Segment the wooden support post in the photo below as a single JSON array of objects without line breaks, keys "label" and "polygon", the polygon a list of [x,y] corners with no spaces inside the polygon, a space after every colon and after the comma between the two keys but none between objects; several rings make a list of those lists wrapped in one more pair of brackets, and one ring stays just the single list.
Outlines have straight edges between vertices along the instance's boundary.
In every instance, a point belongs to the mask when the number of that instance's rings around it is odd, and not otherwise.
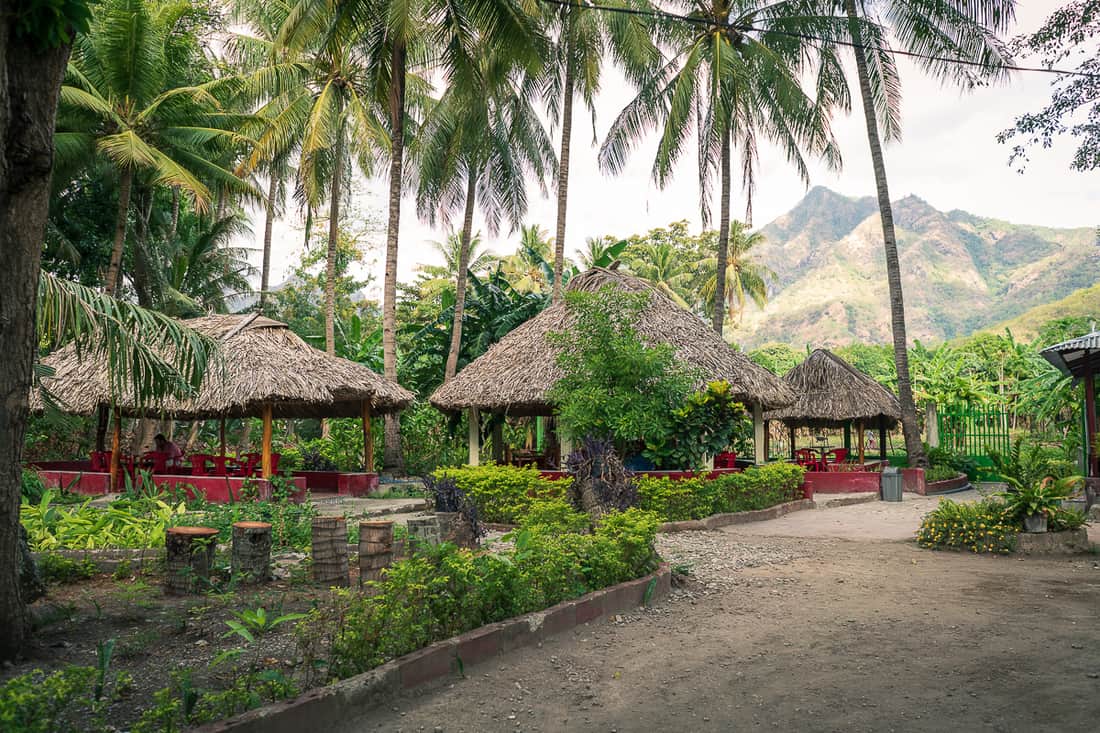
[{"label": "wooden support post", "polygon": [[312,571],[314,581],[329,586],[349,586],[347,529],[345,517],[315,517],[312,521],[311,533]]},{"label": "wooden support post", "polygon": [[862,420],[857,422],[857,431],[858,449],[859,463],[862,467],[864,463],[865,455],[865,445],[864,424]]},{"label": "wooden support post", "polygon": [[880,459],[885,462],[887,458],[887,435],[886,422],[884,417],[880,417],[879,427]]},{"label": "wooden support post", "polygon": [[218,530],[211,527],[179,526],[167,529],[165,534],[166,548],[166,562],[165,591],[169,594],[186,594],[206,590],[214,555]]},{"label": "wooden support post", "polygon": [[755,463],[762,466],[767,460],[764,443],[764,435],[763,412],[762,405],[758,402],[753,405],[754,439]]},{"label": "wooden support post", "polygon": [[789,447],[790,451],[790,457],[793,461],[796,457],[796,448],[795,444],[796,434],[796,430],[793,425],[789,427],[789,437],[790,443]]},{"label": "wooden support post", "polygon": [[226,455],[226,418],[222,417],[219,421],[219,441],[220,451],[219,455],[224,456]]},{"label": "wooden support post", "polygon": [[492,428],[492,452],[493,460],[498,464],[502,464],[504,460],[503,427],[504,416],[495,416],[499,419],[494,420]]},{"label": "wooden support post", "polygon": [[926,441],[930,447],[938,447],[940,444],[940,439],[938,425],[937,406],[933,401],[926,404],[926,422],[925,429],[927,438]]},{"label": "wooden support post", "polygon": [[273,474],[272,465],[272,450],[273,408],[271,404],[264,404],[262,410],[263,425],[261,462],[262,470],[262,477],[269,480]]},{"label": "wooden support post", "polygon": [[109,467],[110,479],[110,491],[113,492],[119,488],[120,474],[121,427],[121,418],[119,408],[114,408],[112,416],[112,434],[111,455]]},{"label": "wooden support post", "polygon": [[847,452],[851,453],[851,422],[844,423],[843,432],[843,446]]},{"label": "wooden support post", "polygon": [[1084,385],[1086,428],[1086,452],[1088,477],[1094,477],[1100,475],[1100,467],[1095,446],[1097,430],[1095,383],[1092,362],[1092,355],[1089,351],[1086,355],[1084,378],[1083,376]]},{"label": "wooden support post", "polygon": [[362,414],[362,429],[364,445],[364,471],[368,473],[374,473],[374,454],[372,428],[372,417],[371,406],[368,401],[363,401],[361,410]]},{"label": "wooden support post", "polygon": [[243,521],[232,524],[232,543],[231,566],[233,578],[239,582],[248,583],[264,583],[270,578],[271,570],[272,524],[264,522]]},{"label": "wooden support post", "polygon": [[468,465],[473,466],[478,466],[480,462],[480,437],[479,414],[477,408],[470,408],[468,411],[468,446],[469,450],[468,459]]},{"label": "wooden support post", "polygon": [[371,581],[382,581],[383,571],[393,563],[394,555],[394,523],[390,521],[364,521],[359,524],[360,531],[359,548],[360,586]]},{"label": "wooden support post", "polygon": [[764,422],[764,451],[766,458],[770,459],[771,452],[770,447],[770,421],[766,420]]}]

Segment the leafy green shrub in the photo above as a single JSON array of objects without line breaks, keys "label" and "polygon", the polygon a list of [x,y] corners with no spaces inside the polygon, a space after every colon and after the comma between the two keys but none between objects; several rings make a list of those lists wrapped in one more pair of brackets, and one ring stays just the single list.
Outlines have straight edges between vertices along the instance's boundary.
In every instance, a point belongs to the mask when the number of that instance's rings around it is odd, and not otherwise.
[{"label": "leafy green shrub", "polygon": [[98,569],[94,562],[86,558],[79,561],[61,555],[49,553],[42,556],[37,563],[40,575],[45,582],[64,583],[69,583],[94,577],[98,573]]},{"label": "leafy green shrub", "polygon": [[947,465],[938,465],[934,464],[925,470],[925,480],[930,483],[952,479],[957,477],[961,472],[955,468]]},{"label": "leafy green shrub", "polygon": [[242,521],[253,521],[266,522],[272,524],[272,546],[273,550],[286,549],[304,550],[311,545],[312,520],[317,514],[316,506],[309,502],[295,503],[286,498],[264,501],[255,500],[221,504],[212,503],[204,505],[200,511],[191,512],[173,518],[172,525],[198,524],[219,529],[219,542],[230,542],[232,538],[232,524]]},{"label": "leafy green shrub", "polygon": [[1056,532],[1077,529],[1085,526],[1088,522],[1088,517],[1082,510],[1059,508],[1048,514],[1048,531]]},{"label": "leafy green shrub", "polygon": [[1005,516],[1006,504],[996,499],[987,499],[976,502],[957,502],[942,498],[936,509],[924,516],[916,539],[920,546],[932,549],[968,549],[975,552],[1007,554],[1015,548],[1016,528]]},{"label": "leafy green shrub", "polygon": [[459,489],[477,506],[480,520],[486,522],[517,524],[537,500],[565,497],[570,479],[553,480],[544,479],[534,466],[518,467],[488,464],[482,466],[439,469],[431,475],[437,480],[452,478]]},{"label": "leafy green shrub", "polygon": [[22,470],[21,485],[21,493],[22,501],[34,504],[39,503],[46,489],[45,485],[38,473],[30,469],[25,468]]},{"label": "leafy green shrub", "polygon": [[97,667],[67,666],[49,674],[37,670],[11,678],[0,686],[0,731],[26,733],[97,733],[116,730],[104,722],[107,707],[118,700],[132,685],[132,677],[127,673],[113,674],[110,669],[110,661],[114,640],[109,640],[97,646]]},{"label": "leafy green shrub", "polygon": [[104,508],[91,507],[89,499],[77,506],[63,507],[53,505],[53,491],[46,491],[38,504],[22,503],[20,513],[21,522],[26,529],[32,550],[41,551],[57,549],[146,548],[163,546],[165,528],[178,521],[187,509],[182,503],[174,506],[159,499],[121,499]]},{"label": "leafy green shrub", "polygon": [[1031,484],[1022,484],[1010,477],[1003,477],[1009,485],[1009,489],[998,494],[1005,502],[1005,516],[1007,520],[1019,524],[1027,517],[1039,515],[1051,515],[1060,510],[1062,501],[1069,497],[1073,489],[1080,485],[1084,480],[1079,477],[1072,476],[1057,480],[1048,477]]},{"label": "leafy green shrub", "polygon": [[745,414],[744,406],[732,399],[729,384],[723,380],[707,383],[705,388],[687,396],[681,406],[672,410],[662,435],[646,442],[644,455],[660,468],[673,469],[693,469],[703,466],[705,457],[715,455],[729,447],[738,425],[738,419]]},{"label": "leafy green shrub", "polygon": [[[926,455],[932,468],[941,467],[953,470],[955,475],[962,473],[966,474],[969,479],[973,480],[977,478],[980,470],[978,465],[972,458],[961,455],[945,447],[930,447],[925,445]],[[891,460],[891,465],[896,465]]]},{"label": "leafy green shrub", "polygon": [[654,512],[665,521],[680,521],[704,518],[715,514],[737,512],[761,509],[801,498],[804,469],[792,464],[776,463],[757,467],[751,467],[740,473],[719,474],[713,479],[700,477],[676,481],[670,478],[642,477],[637,479],[640,508]]},{"label": "leafy green shrub", "polygon": [[387,570],[385,580],[376,584],[373,596],[339,594],[340,604],[314,610],[300,627],[300,637],[316,634],[317,627],[327,627],[331,633],[331,672],[340,677],[358,673],[436,641],[487,624],[543,608],[595,589],[640,576],[656,568],[657,558],[653,545],[658,519],[652,514],[634,509],[606,515],[594,533],[561,532],[562,523],[580,525],[575,513],[558,500],[532,524],[513,533],[514,549],[506,554],[477,554],[449,545],[419,547],[411,558],[397,562]]}]

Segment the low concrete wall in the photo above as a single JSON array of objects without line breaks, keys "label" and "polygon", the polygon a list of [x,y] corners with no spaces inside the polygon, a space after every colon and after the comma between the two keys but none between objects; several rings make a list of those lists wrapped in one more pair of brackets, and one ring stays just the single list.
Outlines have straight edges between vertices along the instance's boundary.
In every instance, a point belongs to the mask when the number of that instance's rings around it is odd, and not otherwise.
[{"label": "low concrete wall", "polygon": [[1036,533],[1021,532],[1017,536],[1016,553],[1028,555],[1066,555],[1087,553],[1091,550],[1087,530],[1082,528],[1058,532]]},{"label": "low concrete wall", "polygon": [[758,510],[733,513],[716,514],[701,520],[690,520],[664,523],[659,526],[658,531],[670,533],[684,531],[712,530],[724,526],[770,520],[794,511],[816,508],[812,499],[801,499]]},{"label": "low concrete wall", "polygon": [[877,472],[865,471],[850,471],[824,472],[814,471],[805,473],[804,484],[811,496],[818,494],[861,493],[878,492],[881,474]]},{"label": "low concrete wall", "polygon": [[671,589],[671,574],[668,564],[662,563],[657,573],[600,590],[544,610],[486,626],[434,644],[396,659],[370,671],[324,687],[311,690],[291,700],[266,706],[232,718],[195,729],[205,733],[294,733],[332,728],[365,714],[406,690],[446,677],[515,649],[535,644],[556,634],[642,605],[650,584],[654,584],[651,600],[667,596]]},{"label": "low concrete wall", "polygon": [[926,482],[924,495],[933,495],[957,490],[969,485],[969,479],[965,474],[961,474],[954,478],[941,481],[931,482]]}]

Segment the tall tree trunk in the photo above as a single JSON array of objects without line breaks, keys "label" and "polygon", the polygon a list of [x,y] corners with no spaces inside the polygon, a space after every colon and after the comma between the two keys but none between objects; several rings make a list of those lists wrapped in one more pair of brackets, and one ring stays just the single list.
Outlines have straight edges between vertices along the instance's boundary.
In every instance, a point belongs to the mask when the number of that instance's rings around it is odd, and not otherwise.
[{"label": "tall tree trunk", "polygon": [[139,305],[147,309],[153,307],[153,275],[146,245],[149,237],[149,224],[153,203],[153,190],[139,184],[132,192],[131,199],[136,211],[132,253],[132,281]]},{"label": "tall tree trunk", "polygon": [[[567,203],[572,124],[572,113],[574,90],[574,71],[572,61],[571,42],[567,42],[567,54],[565,76],[563,87],[562,118],[562,131],[557,190],[557,224],[555,242],[554,281],[552,301],[556,303],[561,300],[563,288],[563,272],[564,268]],[[573,13],[570,9],[570,20]]]},{"label": "tall tree trunk", "polygon": [[444,384],[455,377],[461,345],[467,278],[475,203],[476,187],[476,178],[473,172],[467,171],[467,192],[464,219],[456,278],[456,294],[450,347],[445,365]]},{"label": "tall tree trunk", "polygon": [[728,265],[728,254],[730,223],[730,190],[731,186],[730,163],[730,134],[728,129],[723,136],[720,165],[721,189],[720,214],[714,300],[714,310],[712,318],[712,327],[722,337],[724,317],[726,309],[726,280],[725,276]]},{"label": "tall tree trunk", "polygon": [[119,285],[121,264],[126,236],[126,232],[133,176],[132,169],[125,168],[120,171],[119,195],[114,240],[108,270],[103,284],[104,292],[108,295],[114,295]]},{"label": "tall tree trunk", "polygon": [[272,171],[269,186],[269,191],[266,204],[260,291],[258,308],[259,312],[264,313],[267,305],[269,290],[269,284],[271,253],[273,223],[275,211],[275,200],[278,190],[278,177]]},{"label": "tall tree trunk", "polygon": [[18,15],[8,12],[0,14],[0,252],[4,266],[4,285],[0,290],[0,384],[0,661],[16,657],[30,630],[20,581],[21,547],[20,506],[22,455],[34,356],[38,343],[35,320],[42,246],[45,232],[53,157],[53,136],[60,84],[70,50],[68,46],[42,51],[36,38],[26,39],[14,35]]},{"label": "tall tree trunk", "polygon": [[181,194],[178,186],[172,186],[172,216],[170,228],[168,235],[169,241],[174,241],[177,233],[179,219]]},{"label": "tall tree trunk", "polygon": [[904,438],[910,467],[927,467],[927,460],[921,443],[915,404],[913,399],[908,361],[904,304],[899,260],[886,172],[864,50],[859,43],[859,22],[854,0],[844,0],[844,6],[855,45],[854,50],[875,180],[882,227],[890,302],[893,343]]},{"label": "tall tree trunk", "polygon": [[[327,355],[335,356],[335,293],[336,265],[339,231],[340,184],[343,172],[344,127],[340,125],[337,135],[329,212],[329,227],[326,258],[325,297],[325,348]],[[324,418],[321,422],[321,437],[327,440],[331,434],[331,422]]]},{"label": "tall tree trunk", "polygon": [[[399,39],[395,41],[391,61],[391,82],[389,106],[392,139],[391,144],[391,162],[389,174],[389,202],[386,247],[386,260],[384,280],[383,333],[384,376],[393,382],[397,382],[396,339],[396,293],[398,254],[404,147],[406,48],[403,40]],[[390,412],[385,418],[383,461],[383,470],[390,473],[404,474],[399,417]]]}]

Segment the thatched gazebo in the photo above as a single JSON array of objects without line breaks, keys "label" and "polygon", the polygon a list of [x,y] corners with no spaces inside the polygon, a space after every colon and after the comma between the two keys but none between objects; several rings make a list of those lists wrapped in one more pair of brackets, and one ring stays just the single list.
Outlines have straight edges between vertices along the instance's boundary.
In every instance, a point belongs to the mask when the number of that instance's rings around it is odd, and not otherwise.
[{"label": "thatched gazebo", "polygon": [[44,358],[41,363],[53,370],[53,375],[42,379],[42,387],[65,413],[91,415],[104,405],[114,410],[112,473],[117,473],[121,417],[152,417],[188,420],[213,419],[222,420],[222,450],[224,454],[224,419],[257,416],[263,418],[262,469],[265,479],[272,474],[271,457],[272,420],[278,418],[359,417],[363,422],[365,467],[374,464],[370,417],[400,410],[412,402],[414,394],[357,363],[329,355],[307,344],[283,323],[255,314],[251,315],[214,315],[185,320],[183,324],[213,339],[218,347],[215,360],[209,367],[197,394],[186,400],[170,398],[151,404],[139,404],[131,394],[113,392],[105,355],[80,354],[70,345]]},{"label": "thatched gazebo", "polygon": [[859,464],[864,462],[864,428],[877,426],[879,433],[880,457],[885,460],[886,442],[886,431],[895,427],[901,417],[900,405],[896,396],[876,381],[826,349],[816,349],[800,364],[791,369],[783,378],[796,396],[796,400],[788,406],[766,412],[765,417],[768,421],[779,420],[789,427],[792,458],[795,450],[795,430],[800,427],[819,428],[844,428],[848,444],[850,426],[854,424],[857,429]]},{"label": "thatched gazebo", "polygon": [[1100,331],[1094,331],[1088,334],[1045,348],[1040,353],[1043,357],[1065,375],[1070,376],[1082,382],[1084,386],[1086,429],[1085,444],[1087,477],[1092,478],[1100,477],[1100,461],[1097,456],[1096,438],[1097,434],[1097,419],[1095,381],[1095,374],[1100,368]]},{"label": "thatched gazebo", "polygon": [[[478,416],[480,411],[517,416],[548,416],[554,414],[554,406],[547,401],[546,394],[563,375],[557,361],[558,349],[549,342],[546,334],[568,330],[572,320],[565,303],[558,302],[515,329],[436,391],[429,400],[438,409],[451,412],[466,410],[470,413],[470,463],[478,462],[479,446]],[[735,350],[695,315],[682,308],[646,281],[612,269],[593,268],[571,279],[566,289],[575,292],[594,292],[609,286],[631,292],[648,292],[649,300],[634,327],[645,342],[671,344],[680,360],[700,370],[707,381],[724,380],[729,382],[734,398],[753,407],[756,426],[756,459],[762,463],[767,459],[763,451],[763,409],[788,405],[795,397],[782,381]],[[567,446],[563,446],[562,455],[568,454]]]}]

